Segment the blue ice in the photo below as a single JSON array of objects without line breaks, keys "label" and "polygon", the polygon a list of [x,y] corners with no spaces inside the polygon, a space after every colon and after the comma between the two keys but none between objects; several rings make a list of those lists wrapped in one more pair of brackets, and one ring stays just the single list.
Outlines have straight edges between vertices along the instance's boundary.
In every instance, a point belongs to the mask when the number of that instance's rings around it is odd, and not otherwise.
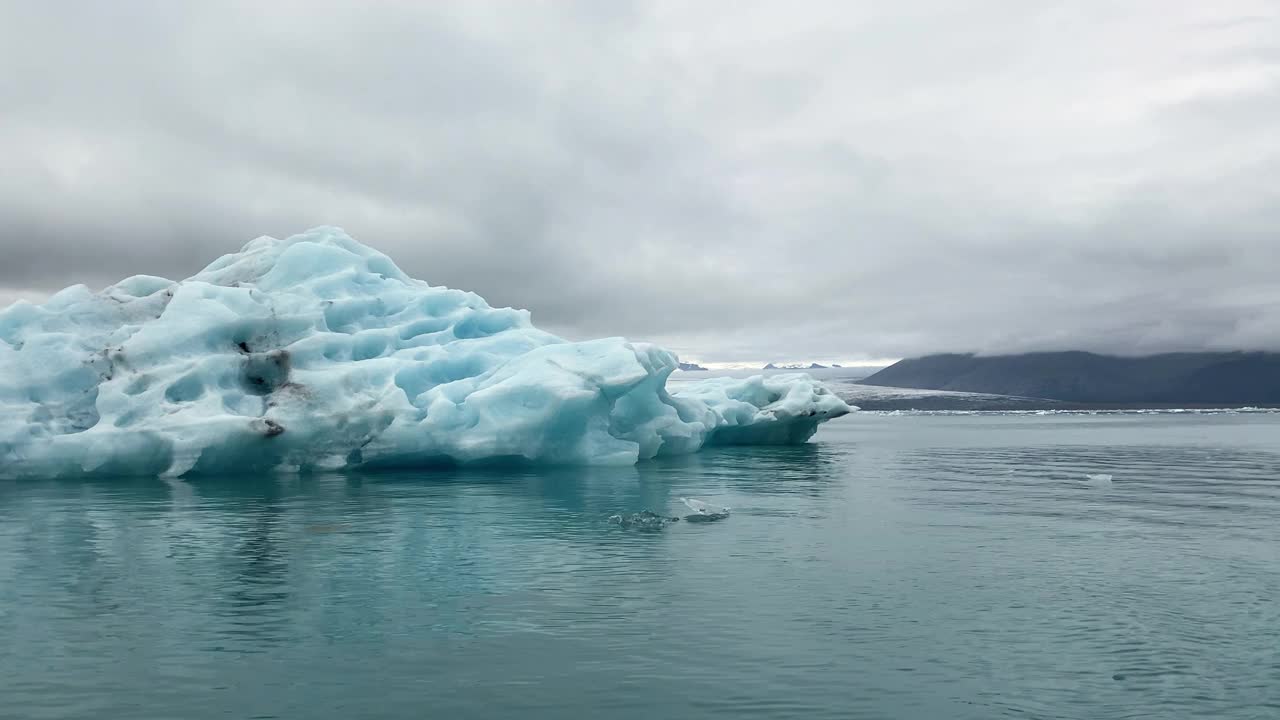
[{"label": "blue ice", "polygon": [[661,455],[693,452],[708,444],[805,442],[821,423],[854,409],[819,383],[801,374],[684,383],[676,393],[665,388],[677,356],[657,346],[615,338],[572,343],[533,327],[527,310],[491,307],[478,295],[411,279],[386,256],[354,240],[338,228],[322,227],[286,239],[258,238],[182,282],[136,275],[95,293],[80,284],[61,291],[41,305],[20,301],[0,312],[0,477],[142,474],[175,476],[246,471],[314,471],[509,460],[570,464],[627,464]]}]

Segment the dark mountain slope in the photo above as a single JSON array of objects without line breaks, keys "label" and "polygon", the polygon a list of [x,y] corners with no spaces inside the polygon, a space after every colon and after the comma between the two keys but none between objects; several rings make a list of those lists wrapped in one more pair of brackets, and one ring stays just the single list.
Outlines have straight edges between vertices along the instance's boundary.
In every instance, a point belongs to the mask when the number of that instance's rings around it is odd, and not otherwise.
[{"label": "dark mountain slope", "polygon": [[1115,357],[1083,352],[1056,352],[998,356],[950,354],[903,360],[860,382],[870,385],[959,391],[1046,398],[1076,403],[1272,405],[1280,404],[1280,353],[1175,353],[1138,357]]}]

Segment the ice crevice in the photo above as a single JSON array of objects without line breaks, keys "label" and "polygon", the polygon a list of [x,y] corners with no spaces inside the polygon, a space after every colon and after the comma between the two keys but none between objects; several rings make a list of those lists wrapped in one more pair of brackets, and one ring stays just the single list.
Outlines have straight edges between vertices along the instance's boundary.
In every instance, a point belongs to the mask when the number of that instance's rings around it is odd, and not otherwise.
[{"label": "ice crevice", "polygon": [[338,228],[322,227],[284,239],[258,238],[182,282],[139,274],[95,293],[82,285],[70,286],[40,305],[20,301],[0,312],[0,477],[115,475],[178,475],[256,471],[314,471],[496,461],[569,464],[633,463],[661,455],[691,452],[710,444],[805,442],[821,423],[853,409],[811,377],[799,374],[682,383],[673,393],[666,386],[677,356],[657,346],[615,338],[572,343],[535,328],[526,310],[491,307],[474,293],[434,286],[407,276],[386,256],[355,241]]}]

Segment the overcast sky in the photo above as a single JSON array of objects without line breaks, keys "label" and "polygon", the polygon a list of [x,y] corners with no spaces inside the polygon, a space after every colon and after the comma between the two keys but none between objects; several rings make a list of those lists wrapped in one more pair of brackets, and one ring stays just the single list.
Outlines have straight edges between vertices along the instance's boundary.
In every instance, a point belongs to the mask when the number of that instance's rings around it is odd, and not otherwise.
[{"label": "overcast sky", "polygon": [[424,280],[478,292],[494,304],[529,308],[538,324],[574,338],[614,335],[657,341],[702,361],[855,360],[934,352],[1079,348],[1123,352],[1211,348],[1280,348],[1280,1],[867,2],[411,2],[0,2],[0,304],[81,282],[96,288],[139,272],[181,279],[258,235],[285,236],[319,224],[337,224]]}]

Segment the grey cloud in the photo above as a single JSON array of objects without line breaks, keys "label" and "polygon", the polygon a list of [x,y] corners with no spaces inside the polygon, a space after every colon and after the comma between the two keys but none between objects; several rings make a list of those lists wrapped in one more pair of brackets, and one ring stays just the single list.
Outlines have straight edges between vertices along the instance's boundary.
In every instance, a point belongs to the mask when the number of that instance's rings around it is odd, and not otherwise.
[{"label": "grey cloud", "polygon": [[82,282],[98,287],[135,272],[183,277],[258,234],[285,235],[319,224],[339,224],[420,278],[478,292],[494,303],[530,308],[539,323],[574,337],[620,334],[663,342],[699,360],[852,359],[938,351],[1079,348],[1124,352],[1227,347],[1280,348],[1280,185],[1280,134],[1273,128],[1280,95],[1280,24],[1273,4],[1240,0],[1190,8],[1153,4],[987,2],[961,7],[939,2],[892,8],[880,3],[522,3],[36,3],[0,5],[0,214],[0,300]]}]

